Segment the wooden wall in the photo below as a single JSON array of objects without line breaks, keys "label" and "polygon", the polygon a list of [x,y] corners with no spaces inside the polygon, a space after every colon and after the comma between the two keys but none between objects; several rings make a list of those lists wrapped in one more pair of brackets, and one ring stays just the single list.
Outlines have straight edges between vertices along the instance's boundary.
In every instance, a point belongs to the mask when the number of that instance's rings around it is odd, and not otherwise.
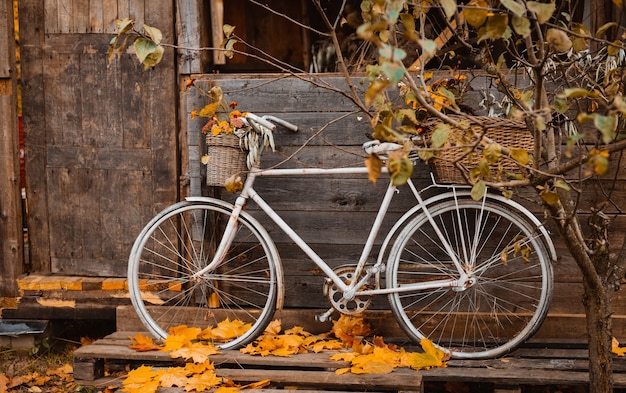
[{"label": "wooden wall", "polygon": [[[275,76],[225,75],[219,76],[196,76],[196,83],[206,88],[214,84],[221,86],[229,101],[237,101],[239,109],[260,114],[272,114],[298,125],[301,129],[297,134],[280,127],[276,133],[277,153],[264,156],[264,165],[275,165],[281,163],[281,167],[333,167],[353,164],[362,165],[365,156],[360,146],[367,140],[368,127],[351,102],[338,93],[322,89],[300,79]],[[302,237],[333,266],[356,263],[386,186],[385,178],[374,185],[364,177],[337,176],[324,178],[300,178],[296,177],[261,179],[257,181],[257,190]],[[582,285],[578,268],[567,250],[555,234],[553,240],[557,248],[558,260],[554,263],[555,281],[554,301],[550,310],[550,316],[539,333],[539,337],[579,338],[585,335],[584,312],[581,302]],[[278,246],[285,270],[286,307],[325,308],[329,305],[322,294],[324,277],[314,264],[272,223],[251,206],[250,211],[264,223]],[[196,173],[187,192],[191,195],[215,193],[225,199],[234,198],[222,189],[202,186],[202,168],[196,160],[203,148],[202,119],[190,120],[190,113],[207,103],[191,88],[183,97],[184,127],[188,133],[191,173]],[[625,289],[615,295],[615,334],[626,335]],[[408,190],[402,188],[394,203],[389,219],[393,219],[413,205],[414,201]],[[429,169],[422,164],[416,167],[413,177],[418,187],[429,184]],[[530,202],[534,195],[531,190],[524,192],[522,201],[550,226],[550,220],[544,216],[539,206]],[[341,78],[326,76],[318,82],[345,91],[345,84]],[[480,98],[479,88],[486,82],[478,77],[474,82],[476,90],[468,99],[475,104]],[[593,194],[587,193],[581,202],[588,207],[593,201]],[[375,308],[387,307],[386,298],[382,297],[375,302]],[[623,233],[616,230],[615,244],[621,244]],[[621,226],[624,219],[618,217],[614,225]],[[563,326],[572,327],[568,332],[563,332]],[[383,235],[390,224],[383,227]],[[378,254],[375,248],[373,258]]]},{"label": "wooden wall", "polygon": [[0,115],[0,160],[0,224],[0,299],[17,296],[17,284],[15,280],[22,271],[23,248],[22,217],[19,166],[19,152],[16,75],[17,75],[14,29],[13,0],[0,0]]},{"label": "wooden wall", "polygon": [[32,272],[95,276],[124,276],[129,251],[135,236],[146,221],[157,211],[178,199],[177,146],[177,84],[173,53],[169,50],[160,66],[144,72],[130,52],[107,64],[107,51],[117,18],[129,17],[159,28],[167,42],[174,42],[174,11],[172,2],[151,2],[140,0],[59,1],[21,0],[19,6],[23,55],[24,122]]}]

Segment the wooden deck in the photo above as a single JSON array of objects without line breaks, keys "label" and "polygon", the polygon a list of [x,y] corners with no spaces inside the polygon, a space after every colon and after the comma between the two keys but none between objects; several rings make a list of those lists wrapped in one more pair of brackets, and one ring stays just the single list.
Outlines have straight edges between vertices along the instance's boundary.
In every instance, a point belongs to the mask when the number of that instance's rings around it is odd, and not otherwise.
[{"label": "wooden deck", "polygon": [[[557,345],[535,340],[504,358],[485,360],[450,360],[447,367],[421,371],[395,369],[392,374],[336,375],[334,370],[348,366],[343,362],[330,360],[329,352],[295,355],[287,358],[270,356],[264,357],[247,355],[229,349],[209,358],[216,364],[216,374],[240,383],[250,383],[265,379],[273,381],[268,390],[262,389],[266,393],[273,389],[297,389],[301,392],[309,390],[322,391],[338,391],[423,392],[425,384],[451,382],[486,384],[495,392],[520,392],[522,386],[545,386],[558,385],[584,388],[588,381],[588,367],[587,350],[581,342],[563,342]],[[144,365],[163,366],[181,365],[182,360],[171,359],[166,352],[137,352],[129,348],[130,338],[137,332],[117,332],[80,349],[74,352],[74,373],[77,383],[84,385],[103,386],[112,383],[110,378],[104,378],[105,371],[114,372]],[[626,388],[626,359],[614,358],[615,388]]]}]

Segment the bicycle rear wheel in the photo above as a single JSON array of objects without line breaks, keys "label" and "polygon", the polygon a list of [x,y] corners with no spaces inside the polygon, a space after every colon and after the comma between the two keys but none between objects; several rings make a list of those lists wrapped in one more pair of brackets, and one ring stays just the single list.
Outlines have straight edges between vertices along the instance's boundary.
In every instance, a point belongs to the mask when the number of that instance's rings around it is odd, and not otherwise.
[{"label": "bicycle rear wheel", "polygon": [[425,337],[454,358],[486,358],[502,356],[516,347],[528,338],[539,328],[549,308],[553,284],[551,260],[541,235],[534,224],[510,206],[490,200],[452,199],[434,203],[427,210],[443,235],[440,239],[424,210],[409,222],[397,237],[389,257],[386,278],[387,288],[399,288],[415,283],[459,278],[459,272],[443,245],[447,241],[470,280],[465,287],[447,287],[389,294],[389,299],[393,313],[406,334],[415,342]]},{"label": "bicycle rear wheel", "polygon": [[267,234],[253,218],[244,212],[239,217],[236,235],[223,263],[215,269],[195,278],[194,274],[211,262],[232,211],[231,205],[217,200],[207,199],[203,201],[184,201],[169,207],[156,216],[143,230],[136,240],[129,258],[128,273],[129,290],[132,302],[139,317],[151,333],[160,338],[166,338],[170,328],[181,325],[204,328],[211,327],[216,328],[220,322],[229,321],[241,325],[235,329],[234,324],[228,324],[230,332],[216,331],[215,344],[224,349],[243,346],[258,336],[265,328],[273,316],[277,300],[278,287],[282,274],[275,246]]}]

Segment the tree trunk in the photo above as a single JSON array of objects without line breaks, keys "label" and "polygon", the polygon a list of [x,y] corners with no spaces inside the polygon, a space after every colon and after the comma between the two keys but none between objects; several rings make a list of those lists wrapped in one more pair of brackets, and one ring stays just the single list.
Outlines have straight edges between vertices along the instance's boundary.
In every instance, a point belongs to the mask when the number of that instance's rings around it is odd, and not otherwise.
[{"label": "tree trunk", "polygon": [[612,343],[611,302],[611,289],[604,288],[600,291],[596,290],[589,286],[586,279],[584,285],[583,304],[585,308],[588,334],[589,348],[589,373],[590,393],[605,393],[612,392],[613,383],[612,366]]}]

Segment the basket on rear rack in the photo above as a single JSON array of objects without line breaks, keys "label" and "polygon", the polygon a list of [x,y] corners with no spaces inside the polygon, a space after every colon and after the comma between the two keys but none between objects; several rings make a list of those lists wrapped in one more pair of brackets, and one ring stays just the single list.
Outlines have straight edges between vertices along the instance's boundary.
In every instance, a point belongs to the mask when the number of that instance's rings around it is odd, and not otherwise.
[{"label": "basket on rear rack", "polygon": [[206,138],[208,162],[207,165],[207,186],[214,186],[223,187],[228,179],[233,175],[238,174],[243,178],[248,169],[246,163],[247,151],[240,147],[240,138],[232,134],[227,134],[213,135],[209,134]]},{"label": "basket on rear rack", "polygon": [[[484,146],[480,143],[480,138],[485,137],[496,143],[509,149],[523,149],[532,154],[534,147],[534,138],[527,128],[524,122],[510,119],[498,118],[483,116],[477,116],[465,117],[450,115],[456,121],[469,121],[469,128],[465,130],[453,127],[444,149],[435,155],[429,162],[437,183],[446,183],[467,184],[465,176],[470,170],[478,164],[482,156]],[[517,162],[508,156],[502,155],[496,164],[502,168],[501,174],[521,174],[522,170]],[[442,121],[437,118],[425,123],[425,134],[429,140],[436,127]],[[471,152],[473,145],[478,146]],[[457,168],[459,163],[462,169]]]}]

